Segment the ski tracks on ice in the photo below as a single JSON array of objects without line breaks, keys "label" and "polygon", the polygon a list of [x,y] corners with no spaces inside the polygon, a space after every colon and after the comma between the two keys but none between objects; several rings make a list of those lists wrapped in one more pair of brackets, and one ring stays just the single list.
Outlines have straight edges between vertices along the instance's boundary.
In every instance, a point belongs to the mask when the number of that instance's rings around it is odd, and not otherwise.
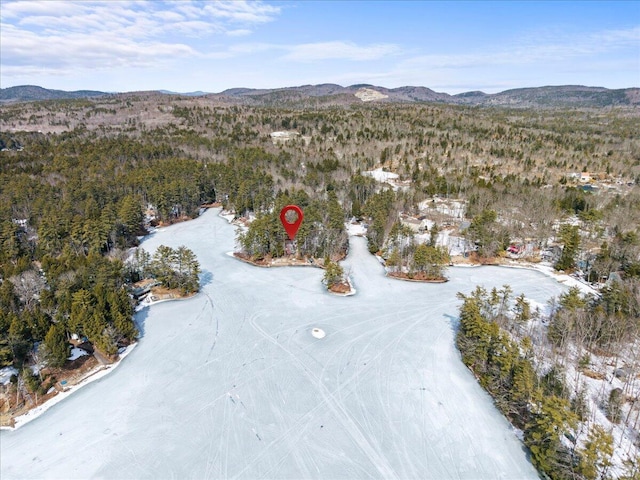
[{"label": "ski tracks on ice", "polygon": [[[252,316],[250,320],[251,326],[263,338],[282,350],[320,395],[321,401],[293,424],[277,438],[270,442],[265,449],[232,478],[237,478],[241,476],[269,453],[275,445],[288,440],[291,434],[298,432],[309,420],[323,409],[329,410],[342,426],[344,430],[377,470],[379,476],[385,478],[400,478],[381,449],[374,426],[370,422],[371,415],[365,408],[366,402],[358,395],[358,378],[376,365],[382,357],[391,353],[389,359],[394,358],[400,343],[413,328],[425,320],[421,314],[417,320],[413,314],[421,312],[421,307],[413,307],[389,314],[378,316],[375,320],[379,321],[384,318],[392,316],[400,319],[386,323],[356,336],[337,349],[324,364],[323,368],[319,375],[313,372],[290,347],[281,343],[262,328]],[[359,354],[354,366],[355,370],[353,374],[345,379],[337,378],[337,386],[333,391],[328,388],[323,379],[328,365],[341,352],[350,351],[353,356],[356,344],[367,336],[371,338]],[[406,323],[405,328],[383,347],[376,350],[375,354],[367,357],[367,362],[363,360],[364,353],[375,341],[395,330]],[[349,388],[349,394],[355,392],[360,410],[361,420],[356,419],[344,405],[343,388]],[[310,476],[309,468],[314,466],[315,462],[311,454],[304,455],[304,461],[295,452],[291,452],[300,471],[306,477]],[[391,407],[389,400],[384,401],[382,396],[389,387],[387,378],[386,388],[380,387],[379,400],[385,410]],[[313,465],[306,465],[310,460]],[[341,330],[353,327],[352,325]],[[397,434],[396,437],[403,438]]]}]

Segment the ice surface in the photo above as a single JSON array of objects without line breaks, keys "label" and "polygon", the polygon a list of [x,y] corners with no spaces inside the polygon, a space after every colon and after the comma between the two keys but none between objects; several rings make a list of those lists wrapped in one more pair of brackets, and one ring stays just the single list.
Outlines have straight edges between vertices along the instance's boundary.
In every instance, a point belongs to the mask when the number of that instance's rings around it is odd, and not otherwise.
[{"label": "ice surface", "polygon": [[[330,295],[321,283],[322,270],[311,268],[255,268],[225,254],[233,249],[235,228],[210,210],[196,220],[161,229],[143,241],[145,249],[153,251],[160,244],[191,247],[202,265],[202,293],[191,299],[155,305],[136,314],[143,335],[137,347],[115,372],[85,387],[17,431],[0,431],[0,479],[18,478],[290,478],[505,479],[538,478],[522,446],[507,423],[461,362],[454,343],[459,290],[467,293],[480,284],[489,288],[509,283],[516,295],[523,291],[528,298],[542,303],[567,288],[538,272],[491,267],[449,269],[450,283],[426,284],[397,281],[384,277],[382,266],[367,251],[365,238],[352,237],[347,265],[359,294],[347,298]],[[311,335],[312,328],[321,328],[327,335],[320,341]]]}]

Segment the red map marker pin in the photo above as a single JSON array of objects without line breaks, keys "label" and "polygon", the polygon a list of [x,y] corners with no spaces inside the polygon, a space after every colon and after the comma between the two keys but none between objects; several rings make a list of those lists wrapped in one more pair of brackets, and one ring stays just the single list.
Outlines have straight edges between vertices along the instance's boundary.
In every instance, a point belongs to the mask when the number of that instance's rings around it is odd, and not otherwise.
[{"label": "red map marker pin", "polygon": [[280,219],[282,224],[285,229],[290,240],[293,241],[300,226],[302,222],[304,216],[301,208],[296,205],[288,205],[281,209],[280,215]]}]

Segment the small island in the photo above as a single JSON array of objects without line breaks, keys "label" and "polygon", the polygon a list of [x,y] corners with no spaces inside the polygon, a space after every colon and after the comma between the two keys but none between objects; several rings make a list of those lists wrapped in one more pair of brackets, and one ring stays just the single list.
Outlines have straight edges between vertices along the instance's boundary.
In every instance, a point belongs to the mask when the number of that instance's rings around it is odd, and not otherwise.
[{"label": "small island", "polygon": [[323,265],[325,272],[323,279],[323,283],[326,285],[328,292],[341,296],[350,296],[355,294],[356,292],[344,270],[337,262],[332,262],[329,258],[325,258]]}]

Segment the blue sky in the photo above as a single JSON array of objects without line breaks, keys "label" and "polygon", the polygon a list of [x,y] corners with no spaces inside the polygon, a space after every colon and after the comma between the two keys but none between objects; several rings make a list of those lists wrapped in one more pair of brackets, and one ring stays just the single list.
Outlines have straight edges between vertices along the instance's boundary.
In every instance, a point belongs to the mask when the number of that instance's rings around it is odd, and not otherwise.
[{"label": "blue sky", "polygon": [[534,1],[466,2],[408,1],[259,1],[70,1],[0,0],[0,87],[29,84],[64,90],[90,89],[112,91],[164,89],[183,92],[196,91],[218,92],[231,87],[271,88],[322,83],[354,84],[367,83],[393,88],[405,85],[417,85],[452,94],[476,89],[491,93],[511,88],[569,84],[623,88],[640,86],[640,1]]}]

